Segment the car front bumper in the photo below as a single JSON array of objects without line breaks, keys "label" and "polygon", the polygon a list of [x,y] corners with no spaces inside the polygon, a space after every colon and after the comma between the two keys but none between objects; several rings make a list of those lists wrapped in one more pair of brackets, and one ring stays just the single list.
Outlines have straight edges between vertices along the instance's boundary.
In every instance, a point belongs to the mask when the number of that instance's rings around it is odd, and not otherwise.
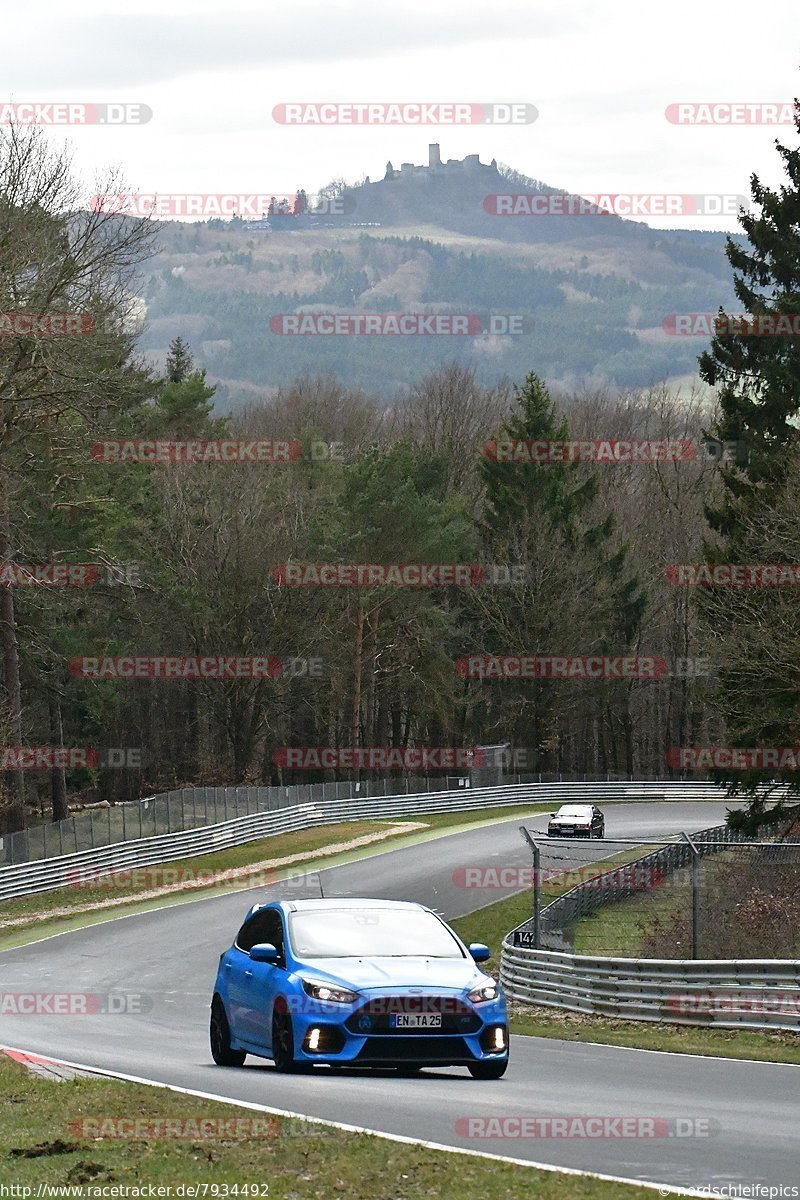
[{"label": "car front bumper", "polygon": [[[291,1013],[297,1061],[333,1065],[354,1065],[386,1066],[399,1065],[432,1066],[468,1065],[476,1063],[507,1059],[509,1039],[506,1006],[503,998],[474,1005],[459,998],[464,1012],[443,1019],[443,1026],[424,1030],[412,1029],[388,1029],[386,1020],[362,1015],[371,1001],[380,998],[363,994],[356,1004],[344,1006],[338,1021],[331,1013],[332,1005],[309,1001],[300,1013]],[[316,1052],[309,1047],[315,1028],[320,1030]],[[496,1049],[496,1029],[501,1031],[502,1049]],[[371,1022],[371,1028],[365,1028],[367,1019]]]}]

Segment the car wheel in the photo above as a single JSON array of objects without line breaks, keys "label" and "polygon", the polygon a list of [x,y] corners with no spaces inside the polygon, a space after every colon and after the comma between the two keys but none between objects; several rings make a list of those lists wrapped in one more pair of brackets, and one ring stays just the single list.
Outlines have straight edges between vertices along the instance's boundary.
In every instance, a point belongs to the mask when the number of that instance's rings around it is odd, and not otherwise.
[{"label": "car wheel", "polygon": [[506,1072],[508,1065],[508,1058],[502,1060],[494,1061],[477,1062],[473,1064],[469,1064],[468,1069],[473,1078],[479,1080],[495,1080],[501,1078]]},{"label": "car wheel", "polygon": [[601,826],[598,832],[598,838],[602,840],[603,839],[605,834],[604,826],[605,825]]},{"label": "car wheel", "polygon": [[293,1027],[290,1014],[283,1012],[275,1012],[273,1016],[272,1029],[272,1055],[275,1066],[278,1071],[284,1073],[289,1073],[297,1071],[300,1065],[296,1061],[294,1055],[294,1040]]},{"label": "car wheel", "polygon": [[210,1024],[210,1045],[212,1057],[215,1063],[220,1066],[233,1067],[240,1067],[244,1064],[246,1057],[246,1052],[232,1049],[230,1042],[230,1030],[223,1004],[219,997],[215,996],[212,1002]]}]

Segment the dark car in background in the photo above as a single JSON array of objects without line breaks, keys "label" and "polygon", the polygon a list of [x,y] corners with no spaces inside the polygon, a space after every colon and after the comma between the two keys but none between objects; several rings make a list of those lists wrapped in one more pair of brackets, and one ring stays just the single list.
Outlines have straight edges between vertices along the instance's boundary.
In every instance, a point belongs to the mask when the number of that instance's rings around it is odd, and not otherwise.
[{"label": "dark car in background", "polygon": [[603,839],[605,834],[605,825],[604,814],[596,807],[590,804],[564,804],[556,813],[550,814],[548,825],[548,836],[564,837],[572,836]]}]

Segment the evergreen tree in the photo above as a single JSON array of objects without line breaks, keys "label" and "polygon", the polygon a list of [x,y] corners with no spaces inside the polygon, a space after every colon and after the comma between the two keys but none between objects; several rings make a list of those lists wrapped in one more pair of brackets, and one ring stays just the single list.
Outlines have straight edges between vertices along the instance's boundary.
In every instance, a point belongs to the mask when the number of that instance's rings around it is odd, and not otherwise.
[{"label": "evergreen tree", "polygon": [[[766,188],[755,174],[750,178],[754,212],[739,213],[746,244],[728,239],[727,256],[734,273],[734,290],[749,319],[724,326],[700,360],[700,376],[719,389],[721,416],[714,433],[723,440],[744,443],[748,453],[722,469],[722,500],[706,512],[719,541],[706,549],[708,561],[745,564],[782,562],[793,553],[799,434],[797,420],[800,409],[800,339],[796,334],[800,311],[800,149],[776,144],[787,178],[777,189]],[[797,745],[800,687],[793,650],[800,635],[800,620],[795,597],[784,594],[788,589],[763,587],[723,587],[706,589],[699,595],[700,610],[721,654],[716,698],[732,745],[744,748]],[[797,787],[797,773],[752,769],[717,772],[717,778],[750,795],[749,820],[764,809],[757,790],[766,781],[777,778]],[[765,336],[766,319],[778,322],[781,316],[794,327],[794,336]],[[800,131],[796,102],[795,126]]]},{"label": "evergreen tree", "polygon": [[[725,441],[742,443],[746,450],[738,455],[742,470],[733,465],[723,471],[725,494],[722,505],[708,513],[713,527],[735,541],[736,525],[744,509],[769,497],[772,490],[781,486],[798,445],[797,413],[800,408],[800,339],[796,336],[763,336],[755,321],[734,322],[720,310],[717,335],[699,360],[701,378],[719,389],[721,416],[714,435]],[[738,219],[748,244],[728,238],[726,253],[734,274],[734,291],[748,318],[777,318],[783,314],[800,321],[800,150],[776,143],[788,180],[775,190],[765,187],[754,173],[751,178],[751,194],[755,212],[741,211]],[[800,114],[794,119],[800,132]]]},{"label": "evergreen tree", "polygon": [[179,384],[184,382],[187,377],[193,370],[193,357],[188,347],[178,335],[170,344],[166,362],[166,378],[169,383]]}]

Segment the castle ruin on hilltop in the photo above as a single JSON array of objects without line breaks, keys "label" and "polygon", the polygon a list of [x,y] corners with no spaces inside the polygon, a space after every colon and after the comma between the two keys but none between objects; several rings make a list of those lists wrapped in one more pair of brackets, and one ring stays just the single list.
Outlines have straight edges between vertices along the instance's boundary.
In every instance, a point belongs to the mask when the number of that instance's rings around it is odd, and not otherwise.
[{"label": "castle ruin on hilltop", "polygon": [[[400,169],[396,171],[391,162],[387,162],[385,175],[382,180],[376,181],[373,187],[385,182],[417,180],[429,180],[435,177],[465,172],[472,173],[497,169],[496,158],[488,165],[481,163],[478,153],[467,155],[463,160],[451,159],[442,162],[439,143],[429,144],[429,156],[427,165],[418,165],[410,163],[402,163]],[[370,178],[366,177],[365,184],[370,185]]]}]

